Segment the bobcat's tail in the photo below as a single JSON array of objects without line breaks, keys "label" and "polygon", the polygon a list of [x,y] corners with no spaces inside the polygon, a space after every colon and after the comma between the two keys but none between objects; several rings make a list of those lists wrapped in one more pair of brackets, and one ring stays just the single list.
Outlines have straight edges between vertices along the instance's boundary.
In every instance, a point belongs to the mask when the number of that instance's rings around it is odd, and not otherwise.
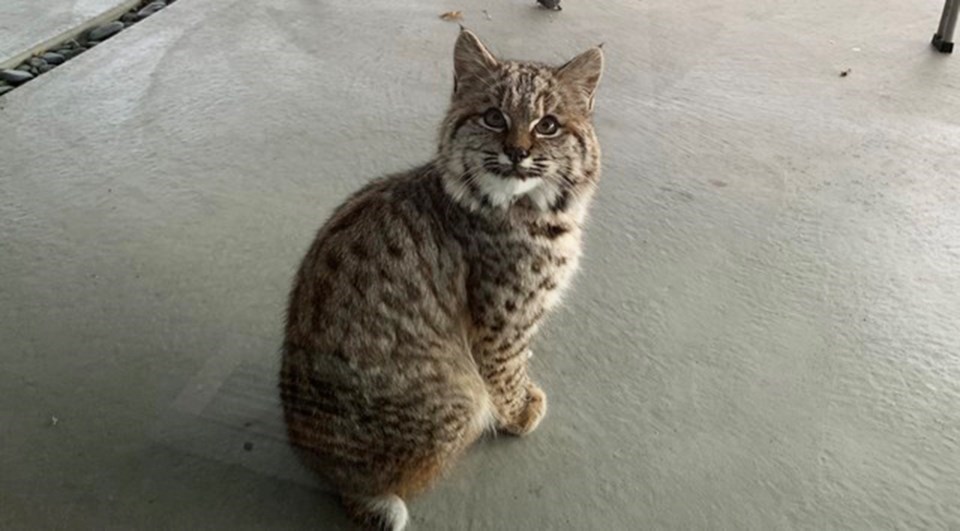
[{"label": "bobcat's tail", "polygon": [[366,529],[381,531],[403,531],[409,519],[408,511],[405,502],[398,496],[389,494],[375,497],[357,498],[345,498],[344,503],[352,517]]}]

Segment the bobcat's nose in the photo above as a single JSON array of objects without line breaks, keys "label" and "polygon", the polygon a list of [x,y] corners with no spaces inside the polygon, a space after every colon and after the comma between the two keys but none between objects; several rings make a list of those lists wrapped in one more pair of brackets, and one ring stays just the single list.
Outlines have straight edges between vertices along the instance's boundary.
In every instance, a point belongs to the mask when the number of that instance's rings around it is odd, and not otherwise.
[{"label": "bobcat's nose", "polygon": [[504,152],[513,164],[516,165],[523,161],[525,159],[529,157],[529,151],[521,147],[515,146],[504,146]]}]

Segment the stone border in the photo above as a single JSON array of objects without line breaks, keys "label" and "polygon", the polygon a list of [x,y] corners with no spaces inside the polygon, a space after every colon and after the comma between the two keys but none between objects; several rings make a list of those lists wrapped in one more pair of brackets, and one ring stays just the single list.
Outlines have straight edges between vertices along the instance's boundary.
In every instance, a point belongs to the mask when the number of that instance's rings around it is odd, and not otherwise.
[{"label": "stone border", "polygon": [[177,0],[141,0],[119,18],[92,27],[63,39],[26,59],[13,69],[0,69],[0,97],[7,93],[49,71],[103,42],[121,31],[154,14]]},{"label": "stone border", "polygon": [[118,4],[94,16],[79,20],[71,27],[51,37],[45,39],[41,42],[28,45],[20,51],[8,53],[8,56],[0,57],[0,69],[14,68],[31,57],[69,39],[74,39],[79,35],[95,26],[115,20],[142,2],[142,0],[113,0]]}]

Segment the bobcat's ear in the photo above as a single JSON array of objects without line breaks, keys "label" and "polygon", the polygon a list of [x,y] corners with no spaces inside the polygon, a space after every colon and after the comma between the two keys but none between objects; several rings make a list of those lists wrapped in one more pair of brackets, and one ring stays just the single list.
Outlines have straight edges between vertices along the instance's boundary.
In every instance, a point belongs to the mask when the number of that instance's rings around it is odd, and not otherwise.
[{"label": "bobcat's ear", "polygon": [[454,54],[454,94],[458,93],[465,86],[489,76],[498,63],[497,59],[486,48],[475,34],[461,26],[461,31],[455,45]]},{"label": "bobcat's ear", "polygon": [[561,82],[572,90],[577,96],[581,98],[586,107],[587,112],[592,112],[594,105],[594,99],[602,74],[604,60],[601,45],[587,50],[557,69],[557,75]]}]

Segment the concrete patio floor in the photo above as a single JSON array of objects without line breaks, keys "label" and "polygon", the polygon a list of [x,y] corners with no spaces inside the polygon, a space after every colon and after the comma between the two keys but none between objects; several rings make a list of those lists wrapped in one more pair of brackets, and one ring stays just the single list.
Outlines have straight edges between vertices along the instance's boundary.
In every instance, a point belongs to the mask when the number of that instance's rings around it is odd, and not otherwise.
[{"label": "concrete patio floor", "polygon": [[525,2],[253,0],[185,0],[0,99],[0,529],[341,529],[347,525],[334,498],[298,467],[283,442],[273,386],[283,307],[291,275],[314,232],[334,206],[367,179],[429,159],[450,89],[451,50],[458,26],[437,19],[442,11],[464,10],[466,23],[502,55],[558,62],[603,41],[608,64],[598,101],[597,125],[604,149],[605,175],[592,215],[583,269],[564,309],[553,317],[536,345],[533,372],[551,398],[551,413],[531,438],[481,441],[434,491],[411,503],[412,529],[960,529],[960,61],[933,53],[927,44],[940,14],[940,1],[566,1],[559,15]]}]

